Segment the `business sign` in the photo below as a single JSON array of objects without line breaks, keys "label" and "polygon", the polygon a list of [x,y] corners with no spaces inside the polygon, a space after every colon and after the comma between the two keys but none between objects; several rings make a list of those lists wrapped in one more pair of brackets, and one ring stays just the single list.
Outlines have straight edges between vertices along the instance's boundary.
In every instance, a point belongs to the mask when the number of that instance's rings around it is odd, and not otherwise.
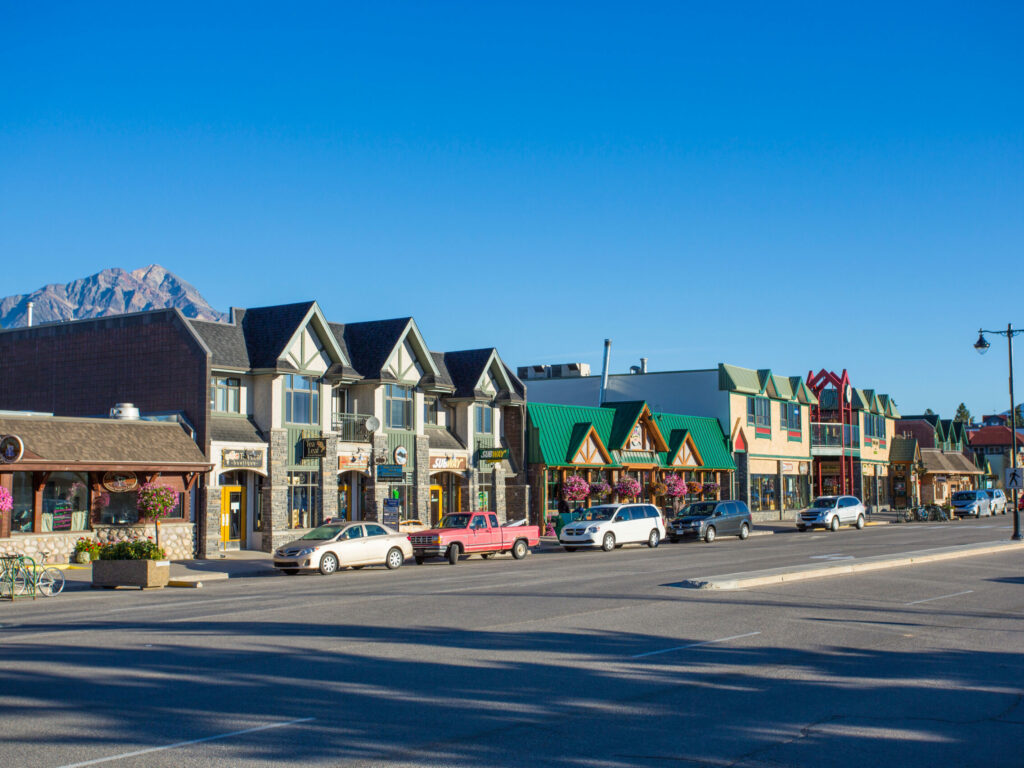
[{"label": "business sign", "polygon": [[118,493],[135,491],[138,486],[138,481],[134,472],[108,472],[103,475],[102,482],[103,487],[107,490],[114,493]]},{"label": "business sign", "polygon": [[403,446],[399,446],[394,449],[394,460],[396,464],[404,466],[408,460],[408,450]]},{"label": "business sign", "polygon": [[509,452],[507,448],[483,448],[479,450],[479,459],[488,462],[498,462],[507,459]]},{"label": "business sign", "polygon": [[385,498],[383,505],[382,523],[394,527],[397,531],[399,524],[401,509],[401,503],[399,499],[391,498]]},{"label": "business sign", "polygon": [[782,462],[781,467],[783,473],[792,473],[794,470],[794,462]]},{"label": "business sign", "polygon": [[302,459],[314,459],[325,458],[327,454],[327,439],[322,438],[302,438]]},{"label": "business sign", "polygon": [[398,464],[378,464],[376,467],[376,476],[378,480],[402,480],[404,476],[402,466]]},{"label": "business sign", "polygon": [[5,435],[0,440],[0,463],[13,463],[18,461],[22,458],[24,451],[24,446],[23,442],[18,436],[12,435]]},{"label": "business sign", "polygon": [[338,468],[342,471],[364,471],[368,468],[369,462],[369,454],[364,451],[360,451],[353,453],[340,453],[338,457]]},{"label": "business sign", "polygon": [[221,466],[226,469],[239,468],[263,468],[265,452],[263,449],[240,449],[229,448],[221,450]]},{"label": "business sign", "polygon": [[467,469],[468,464],[467,457],[463,456],[453,456],[438,455],[429,457],[428,466],[429,470],[444,470],[461,471]]}]

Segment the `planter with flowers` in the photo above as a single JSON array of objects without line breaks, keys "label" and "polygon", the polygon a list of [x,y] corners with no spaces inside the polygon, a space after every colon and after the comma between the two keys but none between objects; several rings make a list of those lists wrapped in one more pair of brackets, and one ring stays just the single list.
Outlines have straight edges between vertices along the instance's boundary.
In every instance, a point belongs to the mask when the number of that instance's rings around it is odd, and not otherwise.
[{"label": "planter with flowers", "polygon": [[647,490],[653,500],[664,496],[667,494],[667,484],[664,482],[655,480],[648,483]]},{"label": "planter with flowers", "polygon": [[621,499],[634,499],[640,495],[641,489],[641,484],[637,479],[628,475],[622,475],[614,487],[615,494]]},{"label": "planter with flowers", "polygon": [[101,546],[96,540],[83,537],[79,537],[75,544],[74,551],[74,557],[75,561],[81,564],[87,564],[98,559]]},{"label": "planter with flowers", "polygon": [[102,545],[99,549],[98,559],[92,565],[92,586],[111,589],[121,586],[136,587],[140,589],[161,588],[167,585],[169,580],[170,564],[165,558],[165,552],[150,538],[139,538]]},{"label": "planter with flowers", "polygon": [[688,492],[692,496],[699,498],[703,490],[703,484],[699,482],[692,481],[687,483]]}]

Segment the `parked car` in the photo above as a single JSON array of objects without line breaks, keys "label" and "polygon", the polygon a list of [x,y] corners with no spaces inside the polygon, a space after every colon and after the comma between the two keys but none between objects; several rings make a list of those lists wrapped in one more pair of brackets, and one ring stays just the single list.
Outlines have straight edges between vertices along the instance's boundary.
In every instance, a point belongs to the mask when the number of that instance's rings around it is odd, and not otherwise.
[{"label": "parked car", "polygon": [[992,508],[989,497],[984,490],[966,490],[954,492],[952,496],[952,502],[954,514],[961,517],[971,516],[976,517],[987,516],[993,514]]},{"label": "parked car", "polygon": [[991,512],[993,515],[998,514],[1006,514],[1007,508],[1007,501],[1005,493],[1002,489],[986,489],[984,491],[989,498]]},{"label": "parked car", "polygon": [[684,508],[677,517],[672,520],[668,532],[669,540],[675,542],[686,537],[693,536],[710,544],[720,535],[737,535],[742,541],[747,539],[753,526],[751,515],[745,501],[697,501]]},{"label": "parked car", "polygon": [[461,555],[480,554],[485,558],[501,552],[510,552],[515,559],[525,559],[530,547],[539,544],[540,531],[537,526],[521,525],[503,527],[499,525],[497,514],[492,512],[450,514],[443,517],[439,527],[410,535],[415,560],[418,565],[429,557],[446,557],[451,565],[455,565]]},{"label": "parked car", "polygon": [[645,543],[652,548],[657,547],[665,535],[665,527],[661,514],[655,506],[648,504],[612,504],[593,507],[581,514],[580,518],[563,527],[559,535],[559,542],[568,553],[584,547],[599,547],[605,551],[631,543]]},{"label": "parked car", "polygon": [[798,531],[804,531],[808,528],[820,527],[836,532],[841,525],[853,525],[858,529],[863,529],[866,521],[866,512],[864,506],[860,500],[854,496],[840,495],[838,496],[824,496],[816,498],[810,507],[798,514],[796,524]]},{"label": "parked car", "polygon": [[399,530],[404,533],[413,533],[429,529],[428,525],[416,518],[411,518],[409,519],[403,519],[399,521]]},{"label": "parked car", "polygon": [[398,532],[386,525],[370,522],[341,522],[322,525],[298,539],[280,547],[274,553],[273,566],[288,575],[293,575],[302,570],[319,570],[320,574],[328,575],[346,567],[360,568],[369,565],[386,565],[388,569],[395,569],[401,566],[405,559],[413,555],[413,548],[406,535]]}]

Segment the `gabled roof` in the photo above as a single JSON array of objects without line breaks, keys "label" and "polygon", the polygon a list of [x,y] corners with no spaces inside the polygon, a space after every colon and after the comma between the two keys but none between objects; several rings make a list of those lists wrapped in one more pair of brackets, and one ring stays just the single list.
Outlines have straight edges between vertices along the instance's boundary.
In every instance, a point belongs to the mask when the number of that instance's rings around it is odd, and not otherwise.
[{"label": "gabled roof", "polygon": [[774,375],[770,369],[753,370],[722,363],[719,366],[719,389],[743,394],[764,395],[774,399],[790,401],[795,400],[801,403],[811,405],[819,401],[800,376],[788,377]]},{"label": "gabled roof", "polygon": [[354,369],[364,377],[370,379],[380,379],[382,370],[393,352],[402,339],[406,329],[412,321],[410,317],[342,324],[331,323],[330,327],[335,337],[348,350],[349,358]]},{"label": "gabled roof", "polygon": [[596,440],[598,445],[598,449],[606,463],[613,463],[611,455],[592,422],[579,422],[573,425],[573,431],[569,443],[569,447],[565,459],[566,462],[571,462],[578,452],[587,438],[593,435]]},{"label": "gabled roof", "polygon": [[917,439],[910,436],[897,436],[892,439],[889,454],[889,461],[892,463],[916,463],[920,458],[920,451]]},{"label": "gabled roof", "polygon": [[[612,431],[608,445],[609,450],[623,450],[627,449],[626,443],[638,422],[645,413],[653,420],[651,413],[645,401],[622,401],[605,403],[603,407],[612,409],[615,414]],[[653,436],[656,448],[660,451],[668,451],[668,444],[654,422]]]},{"label": "gabled roof", "polygon": [[902,421],[925,421],[932,425],[933,427],[937,425],[940,419],[937,414],[921,414],[917,415],[904,415],[898,418]]},{"label": "gabled roof", "polygon": [[[582,441],[576,425],[592,426],[603,444],[607,447],[614,418],[614,411],[606,408],[531,403],[526,406],[532,428],[529,440],[529,458],[530,462],[554,466],[566,465],[569,461],[570,448],[574,440]],[[616,465],[614,458],[608,465]]]},{"label": "gabled roof", "polygon": [[493,363],[498,370],[501,378],[505,379],[503,389],[508,392],[510,400],[522,402],[523,394],[516,390],[515,382],[517,381],[500,358],[495,347],[470,350],[463,350],[444,353],[444,361],[455,388],[454,396],[458,398],[470,398],[483,399],[489,397],[479,386],[481,380]]},{"label": "gabled roof", "polygon": [[293,304],[246,309],[241,315],[240,324],[243,330],[251,369],[272,369],[277,367],[278,359],[286,352],[287,346],[311,311],[315,306],[315,302],[310,301]]},{"label": "gabled roof", "polygon": [[[1011,444],[1011,429],[1007,426],[993,426],[982,427],[971,434],[969,440],[971,447],[988,446],[1003,446],[1008,448]],[[1020,447],[1024,446],[1024,438],[1018,433],[1016,436],[1017,445]]]},{"label": "gabled roof", "polygon": [[654,418],[663,435],[668,436],[670,451],[662,455],[662,466],[670,466],[687,434],[692,438],[705,468],[712,469],[735,470],[735,465],[718,421],[714,418],[674,414],[656,413]]},{"label": "gabled roof", "polygon": [[251,370],[248,350],[243,329],[238,325],[229,323],[191,319],[187,321],[192,328],[200,337],[210,350],[211,354],[211,363],[214,368],[230,368],[242,370]]}]

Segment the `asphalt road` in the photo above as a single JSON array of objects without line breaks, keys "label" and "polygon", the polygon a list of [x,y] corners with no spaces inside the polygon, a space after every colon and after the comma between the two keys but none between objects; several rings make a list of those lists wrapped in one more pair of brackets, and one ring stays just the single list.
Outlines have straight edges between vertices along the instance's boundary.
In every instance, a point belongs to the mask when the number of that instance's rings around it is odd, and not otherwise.
[{"label": "asphalt road", "polygon": [[1018,649],[1024,629],[1024,551],[725,593],[675,587],[683,578],[1009,538],[1008,517],[952,524],[920,524],[736,539],[594,552],[538,551],[525,560],[472,558],[452,567],[444,563],[292,577],[270,573],[263,563],[247,563],[242,576],[197,590],[91,592],[80,582],[56,599],[0,604],[0,767],[106,765],[132,767],[348,765],[557,766],[852,766],[897,762],[903,766],[1024,766],[1024,650]]}]

